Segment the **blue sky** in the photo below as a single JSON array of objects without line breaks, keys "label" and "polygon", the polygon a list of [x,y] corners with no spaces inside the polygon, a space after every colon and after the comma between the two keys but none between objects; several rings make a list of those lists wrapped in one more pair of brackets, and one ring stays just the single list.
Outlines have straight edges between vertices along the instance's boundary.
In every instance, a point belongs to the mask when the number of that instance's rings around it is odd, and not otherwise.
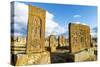
[{"label": "blue sky", "polygon": [[16,2],[14,8],[15,6],[14,15],[13,14],[12,19],[14,19],[14,23],[15,27],[14,25],[15,28],[14,29],[16,34],[21,35],[27,35],[27,30],[28,14],[28,5],[31,5],[42,8],[46,10],[46,33],[45,31],[46,36],[48,36],[52,34],[52,33],[59,36],[59,35],[63,35],[62,34],[66,36],[64,37],[68,37],[68,25],[70,22],[75,23],[80,23],[85,24],[89,26],[90,26],[91,30],[91,35],[93,36],[97,36],[97,7],[95,6],[85,6],[79,5],[59,4],[42,3],[26,2]]},{"label": "blue sky", "polygon": [[91,27],[92,28],[96,27],[97,25],[97,7],[95,6],[89,6],[75,5],[61,4],[56,4],[42,3],[37,3],[29,2],[25,2],[23,3],[30,5],[28,4],[36,6],[43,8],[48,11],[54,15],[54,19],[53,17],[54,21],[55,21],[61,25],[61,26],[65,26],[64,25],[69,23],[70,22],[80,22],[85,23]]}]

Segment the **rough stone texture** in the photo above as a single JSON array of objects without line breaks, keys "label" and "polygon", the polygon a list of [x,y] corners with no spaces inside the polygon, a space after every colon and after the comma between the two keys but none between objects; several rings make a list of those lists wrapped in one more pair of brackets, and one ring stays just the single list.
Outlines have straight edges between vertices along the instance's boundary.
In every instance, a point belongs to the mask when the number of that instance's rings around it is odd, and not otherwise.
[{"label": "rough stone texture", "polygon": [[49,47],[49,40],[45,40],[45,47]]},{"label": "rough stone texture", "polygon": [[67,58],[69,62],[76,62],[89,61],[95,61],[96,59],[96,57],[93,52],[94,52],[92,48],[91,49],[85,50],[79,51],[81,52],[73,53],[69,53],[69,55],[67,55]]},{"label": "rough stone texture", "polygon": [[81,52],[74,54],[74,61],[77,62],[85,61],[90,58],[89,55],[90,54],[86,51],[81,51]]},{"label": "rough stone texture", "polygon": [[76,24],[70,23],[69,26],[69,42],[70,52],[72,53],[80,51],[86,49],[90,48],[90,28],[88,26],[80,24]]},{"label": "rough stone texture", "polygon": [[49,39],[50,44],[51,52],[56,52],[56,46],[57,48],[56,41],[56,37],[53,35],[51,35]]},{"label": "rough stone texture", "polygon": [[25,53],[26,47],[26,37],[15,37],[13,38],[12,36],[11,41],[11,54],[12,54]]},{"label": "rough stone texture", "polygon": [[60,35],[58,39],[59,41],[59,47],[61,47],[66,46],[65,41],[65,39],[63,35],[61,35],[61,37]]},{"label": "rough stone texture", "polygon": [[25,47],[26,45],[26,37],[12,37],[11,40],[11,46],[16,47],[17,46],[21,47]]},{"label": "rough stone texture", "polygon": [[90,60],[97,60],[97,55],[95,53],[95,49],[96,48],[92,47],[88,49],[88,52],[90,56]]},{"label": "rough stone texture", "polygon": [[20,66],[24,65],[28,65],[39,64],[50,64],[51,63],[50,60],[50,53],[46,51],[44,52],[39,53],[27,54],[17,54],[13,56],[15,58],[12,60],[16,60],[12,62],[15,62],[14,65],[18,66],[22,65]]},{"label": "rough stone texture", "polygon": [[51,47],[51,52],[56,52],[56,47]]},{"label": "rough stone texture", "polygon": [[27,50],[26,48],[27,53],[40,52],[42,52],[44,50],[45,38],[44,40],[45,34],[45,17],[46,11],[41,8],[36,7],[34,6],[30,6],[29,4],[29,11],[28,24],[28,29],[27,42]]}]

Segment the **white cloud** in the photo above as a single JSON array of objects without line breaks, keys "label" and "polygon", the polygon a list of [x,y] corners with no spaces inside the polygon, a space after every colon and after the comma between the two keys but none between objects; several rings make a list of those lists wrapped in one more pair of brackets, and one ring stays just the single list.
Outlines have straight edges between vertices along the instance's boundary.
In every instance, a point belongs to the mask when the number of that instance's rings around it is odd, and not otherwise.
[{"label": "white cloud", "polygon": [[97,37],[97,31],[94,30],[98,30],[96,28],[94,29],[95,28],[91,29],[90,33],[92,37],[93,38]]},{"label": "white cloud", "polygon": [[75,18],[80,17],[82,16],[77,14],[73,16]]},{"label": "white cloud", "polygon": [[15,8],[14,11],[14,16],[15,16],[14,18],[15,22],[16,22],[19,23],[17,22],[27,24],[28,16],[28,5],[26,5],[23,3],[15,2],[14,7]]},{"label": "white cloud", "polygon": [[[11,18],[12,18],[12,24],[14,25],[14,28],[12,27],[14,31],[14,35],[17,36],[23,36],[23,33],[24,35],[26,31],[27,33],[26,29],[27,29],[28,15],[28,6],[23,3],[18,2],[14,2],[13,6],[14,4],[14,13]],[[12,8],[13,10],[13,7]],[[13,20],[14,20],[14,21],[13,22]],[[13,24],[13,23],[14,23],[15,24]],[[22,33],[22,31],[23,31],[23,32]]]},{"label": "white cloud", "polygon": [[92,37],[93,38],[97,37],[97,32],[93,32],[93,31],[90,33]]},{"label": "white cloud", "polygon": [[55,16],[47,11],[46,14],[46,37],[52,34],[54,35],[58,35],[66,32],[66,28],[65,27],[61,27],[58,23],[54,21],[53,17]]},{"label": "white cloud", "polygon": [[58,33],[57,32],[53,30],[55,29],[59,26],[53,19],[54,16],[52,16],[54,15],[48,12],[46,12],[46,36],[48,36],[53,33],[54,34]]},{"label": "white cloud", "polygon": [[71,23],[79,24],[88,25],[88,24],[81,22],[73,22]]}]

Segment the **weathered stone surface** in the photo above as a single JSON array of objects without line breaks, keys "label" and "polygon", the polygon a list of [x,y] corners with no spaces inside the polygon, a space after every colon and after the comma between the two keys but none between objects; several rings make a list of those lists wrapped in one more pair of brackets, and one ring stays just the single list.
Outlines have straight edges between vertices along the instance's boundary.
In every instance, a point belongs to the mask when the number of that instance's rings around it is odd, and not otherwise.
[{"label": "weathered stone surface", "polygon": [[90,56],[90,60],[97,60],[97,55],[95,53],[95,49],[96,48],[92,47],[88,49],[88,52]]},{"label": "weathered stone surface", "polygon": [[74,54],[74,61],[77,62],[85,61],[89,59],[90,57],[89,58],[89,53],[86,51],[81,51],[81,52]]},{"label": "weathered stone surface", "polygon": [[12,54],[25,53],[26,49],[26,37],[15,37],[17,38],[12,38],[11,43],[11,52]]},{"label": "weathered stone surface", "polygon": [[69,40],[70,52],[75,53],[73,52],[78,52],[78,51],[90,48],[90,28],[88,26],[80,24],[76,24],[70,23],[69,26]]},{"label": "weathered stone surface", "polygon": [[96,58],[93,52],[94,51],[90,49],[88,50],[83,50],[79,52],[75,53],[70,53],[67,57],[67,59],[71,62],[77,62],[88,61],[92,61],[96,60]]},{"label": "weathered stone surface", "polygon": [[51,47],[51,52],[56,52],[56,47]]},{"label": "weathered stone surface", "polygon": [[56,50],[57,45],[56,44],[56,37],[53,35],[51,35],[49,39],[51,52],[55,52]]},{"label": "weathered stone surface", "polygon": [[45,40],[45,47],[49,47],[49,40]]},{"label": "weathered stone surface", "polygon": [[12,37],[11,40],[11,47],[25,47],[26,45],[26,37]]},{"label": "weathered stone surface", "polygon": [[58,40],[59,46],[60,47],[66,46],[65,39],[63,35],[59,36]]},{"label": "weathered stone surface", "polygon": [[42,52],[44,49],[45,39],[44,41],[45,33],[45,14],[46,14],[45,10],[44,10],[41,8],[36,7],[34,6],[30,6],[29,4],[29,11],[28,24],[28,29],[27,42],[27,48],[26,49],[27,53],[40,52]]},{"label": "weathered stone surface", "polygon": [[11,51],[11,54],[25,54],[27,52],[25,51],[17,51],[13,50],[15,51]]},{"label": "weathered stone surface", "polygon": [[14,60],[15,64],[14,65],[18,66],[22,65],[20,66],[24,65],[28,65],[41,64],[50,64],[51,63],[50,60],[50,53],[46,51],[44,52],[39,53],[27,54],[18,54],[14,55],[15,59],[14,57],[15,61]]}]

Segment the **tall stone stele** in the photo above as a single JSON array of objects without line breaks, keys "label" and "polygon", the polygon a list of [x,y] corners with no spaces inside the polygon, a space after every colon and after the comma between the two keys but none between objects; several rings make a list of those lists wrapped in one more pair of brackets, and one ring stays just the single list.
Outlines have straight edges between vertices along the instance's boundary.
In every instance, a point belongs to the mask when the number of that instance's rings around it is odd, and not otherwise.
[{"label": "tall stone stele", "polygon": [[27,40],[27,47],[26,52],[28,53],[41,52],[44,50],[44,45],[45,39],[44,41],[45,33],[45,21],[46,11],[45,10],[41,8],[42,9],[35,7],[34,7],[30,5],[29,6],[29,13],[28,26]]},{"label": "tall stone stele", "polygon": [[12,65],[18,66],[21,65],[26,65],[41,64],[49,64],[50,62],[50,54],[49,52],[45,50],[45,42],[44,44],[45,40],[45,23],[46,11],[44,9],[29,5],[28,6],[28,10],[29,8],[28,14],[28,18],[27,33],[26,42],[25,53],[23,54],[24,53],[16,54],[12,54],[12,61],[11,59]]},{"label": "tall stone stele", "polygon": [[91,38],[90,40],[90,27],[86,25],[80,24],[70,23],[69,26],[69,48],[70,52],[68,58],[69,59],[70,58],[71,63],[73,61],[74,62],[87,61],[88,61],[88,59],[92,58],[90,56],[90,52],[88,51],[91,47],[90,42]]},{"label": "tall stone stele", "polygon": [[70,52],[72,53],[80,51],[86,49],[90,48],[90,30],[89,26],[81,24],[77,24],[71,23],[69,25],[69,40]]}]

